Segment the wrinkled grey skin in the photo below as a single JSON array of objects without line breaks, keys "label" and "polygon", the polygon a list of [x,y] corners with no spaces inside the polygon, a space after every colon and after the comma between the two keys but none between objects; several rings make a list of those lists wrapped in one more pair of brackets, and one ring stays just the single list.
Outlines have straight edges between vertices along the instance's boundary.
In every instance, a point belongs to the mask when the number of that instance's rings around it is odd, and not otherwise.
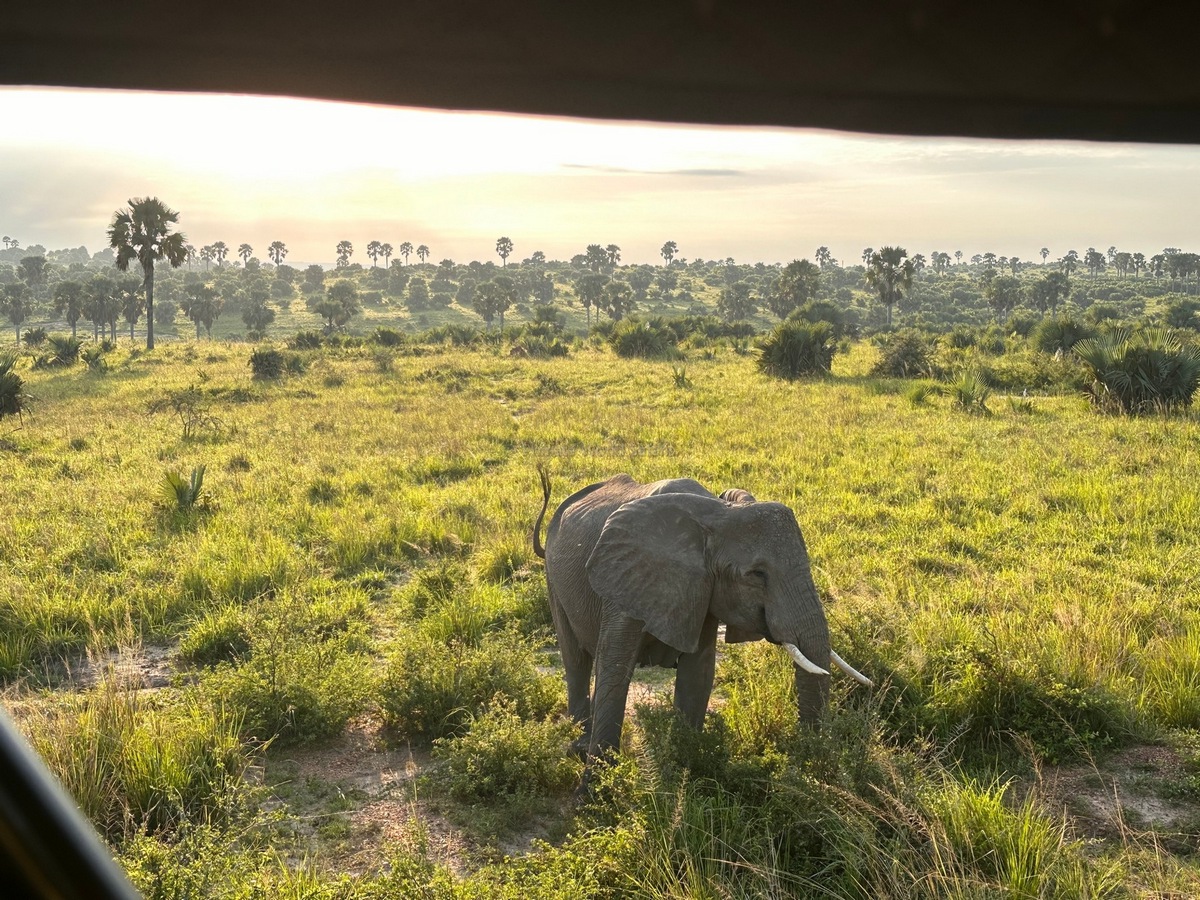
[{"label": "wrinkled grey skin", "polygon": [[[576,492],[559,506],[548,527],[544,555],[550,602],[565,671],[570,715],[585,727],[581,745],[592,758],[619,746],[629,685],[635,665],[676,666],[674,704],[693,727],[701,728],[713,685],[718,622],[726,623],[726,642],[763,639],[796,644],[808,658],[826,667],[831,656],[827,623],[812,577],[804,540],[792,511],[779,503],[759,502],[739,488],[717,497],[693,479],[676,479],[641,485],[624,473]],[[800,719],[816,724],[827,701],[830,679],[796,669],[796,686]],[[539,516],[534,535],[535,551],[541,554]],[[544,515],[549,496],[549,481],[543,474]]]}]

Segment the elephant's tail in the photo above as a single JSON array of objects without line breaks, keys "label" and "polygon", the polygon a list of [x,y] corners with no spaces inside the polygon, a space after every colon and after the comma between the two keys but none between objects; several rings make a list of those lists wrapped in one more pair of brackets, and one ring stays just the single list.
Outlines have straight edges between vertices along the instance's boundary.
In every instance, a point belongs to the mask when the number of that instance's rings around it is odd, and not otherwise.
[{"label": "elephant's tail", "polygon": [[545,513],[549,504],[551,493],[551,488],[549,474],[544,465],[539,464],[538,470],[543,492],[543,503],[533,529],[533,547],[536,555],[544,560],[546,556],[545,548],[542,544],[540,538],[540,532]]}]

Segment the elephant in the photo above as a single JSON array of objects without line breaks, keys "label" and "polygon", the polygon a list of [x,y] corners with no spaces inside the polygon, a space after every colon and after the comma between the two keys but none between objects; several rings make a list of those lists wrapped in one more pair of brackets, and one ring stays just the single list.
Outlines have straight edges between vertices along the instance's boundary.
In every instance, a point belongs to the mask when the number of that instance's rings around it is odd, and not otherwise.
[{"label": "elephant", "polygon": [[629,686],[635,665],[675,667],[674,704],[687,724],[702,728],[714,680],[718,624],[724,622],[726,643],[764,639],[783,647],[793,660],[800,721],[817,725],[828,700],[830,660],[865,686],[872,683],[832,652],[826,619],[812,576],[804,539],[792,510],[780,503],[758,501],[744,489],[731,489],[718,496],[690,477],[641,484],[625,473],[576,491],[559,505],[548,524],[544,546],[539,537],[551,494],[549,475],[540,469],[544,501],[533,530],[534,552],[545,561],[549,601],[565,673],[570,716],[584,728],[577,747],[590,761],[619,747]]}]

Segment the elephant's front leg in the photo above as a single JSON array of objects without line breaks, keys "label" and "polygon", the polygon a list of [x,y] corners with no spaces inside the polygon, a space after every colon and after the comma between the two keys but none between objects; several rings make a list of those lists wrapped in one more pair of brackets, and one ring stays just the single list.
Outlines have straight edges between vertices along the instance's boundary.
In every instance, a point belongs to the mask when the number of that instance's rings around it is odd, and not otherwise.
[{"label": "elephant's front leg", "polygon": [[697,729],[702,729],[712,689],[715,671],[716,641],[718,621],[711,613],[706,618],[701,631],[699,646],[695,653],[681,655],[678,661],[673,703],[687,722]]},{"label": "elephant's front leg", "polygon": [[592,705],[592,730],[590,756],[594,758],[610,750],[619,749],[628,691],[642,639],[644,624],[621,613],[605,611],[602,617],[595,662],[595,682]]}]

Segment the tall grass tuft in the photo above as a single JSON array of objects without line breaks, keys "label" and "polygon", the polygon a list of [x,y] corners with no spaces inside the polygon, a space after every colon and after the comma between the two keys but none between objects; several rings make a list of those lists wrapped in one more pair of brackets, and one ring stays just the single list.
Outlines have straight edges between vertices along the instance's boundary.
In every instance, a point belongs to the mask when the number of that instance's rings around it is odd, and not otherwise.
[{"label": "tall grass tuft", "polygon": [[781,323],[758,344],[759,355],[758,364],[759,371],[771,376],[791,380],[808,375],[824,375],[829,373],[836,348],[833,326],[824,321],[811,322],[789,319]]},{"label": "tall grass tuft", "polygon": [[43,707],[22,722],[31,742],[82,809],[111,841],[142,831],[156,832],[174,827],[183,821],[220,820],[244,789],[243,777],[252,757],[238,737],[240,722],[227,709],[190,697],[176,705],[157,706],[110,674],[88,693],[65,701],[57,707]]}]

